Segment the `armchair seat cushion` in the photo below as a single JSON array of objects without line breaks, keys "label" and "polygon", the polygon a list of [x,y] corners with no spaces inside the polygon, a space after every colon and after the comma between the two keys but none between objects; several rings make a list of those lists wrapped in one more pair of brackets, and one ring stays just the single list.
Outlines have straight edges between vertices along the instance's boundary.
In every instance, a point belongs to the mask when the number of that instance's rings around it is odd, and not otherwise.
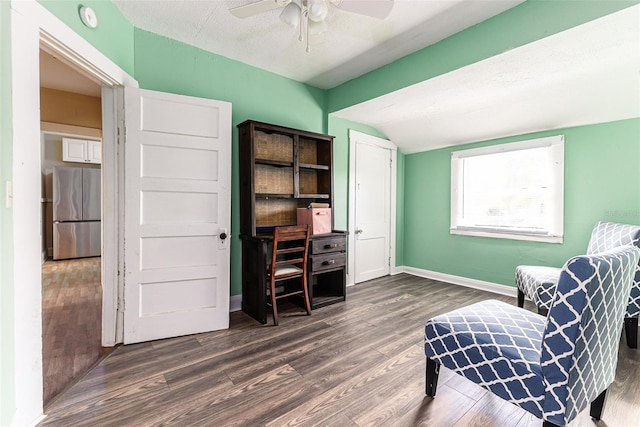
[{"label": "armchair seat cushion", "polygon": [[482,386],[489,389],[497,395],[519,406],[538,417],[542,417],[542,404],[545,393],[540,362],[542,339],[546,320],[538,315],[495,300],[487,300],[430,319],[425,326],[425,352],[426,356]]},{"label": "armchair seat cushion", "polygon": [[561,271],[560,268],[541,266],[533,266],[524,265],[516,267],[516,282],[517,288],[521,290],[525,295],[529,296],[532,301],[537,307],[549,310],[556,290]]}]

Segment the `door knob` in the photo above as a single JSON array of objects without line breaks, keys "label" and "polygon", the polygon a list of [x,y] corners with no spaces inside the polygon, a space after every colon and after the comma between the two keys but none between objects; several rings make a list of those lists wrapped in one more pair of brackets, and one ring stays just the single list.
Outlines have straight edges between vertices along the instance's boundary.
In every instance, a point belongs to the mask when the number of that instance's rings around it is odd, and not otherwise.
[{"label": "door knob", "polygon": [[360,234],[364,231],[361,229],[356,229],[355,233],[358,234]]},{"label": "door knob", "polygon": [[227,232],[228,228],[222,228],[220,229],[219,230],[219,236],[218,245],[218,249],[226,249],[228,248],[227,237],[228,239],[229,235]]}]

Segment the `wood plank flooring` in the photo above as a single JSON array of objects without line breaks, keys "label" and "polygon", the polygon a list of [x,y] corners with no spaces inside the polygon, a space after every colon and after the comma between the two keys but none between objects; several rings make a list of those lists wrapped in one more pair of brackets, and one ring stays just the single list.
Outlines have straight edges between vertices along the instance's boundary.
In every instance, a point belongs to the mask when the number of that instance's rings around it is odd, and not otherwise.
[{"label": "wood plank flooring", "polygon": [[[435,427],[502,426],[530,427],[542,425],[539,420],[446,369],[441,370],[437,398],[424,397],[424,353],[422,345],[423,324],[430,317],[464,305],[492,298],[515,304],[515,299],[402,274],[371,281],[349,288],[346,302],[314,310],[311,316],[305,316],[298,307],[284,308],[279,327],[261,325],[241,312],[231,313],[231,326],[228,330],[119,347],[49,406],[41,426],[152,426],[167,425],[190,426],[431,426]],[[617,378],[611,390],[600,426],[615,427],[635,426],[640,418],[640,352],[628,349],[623,339],[620,346]],[[596,426],[586,411],[569,425],[575,427]]]},{"label": "wood plank flooring", "polygon": [[43,399],[45,406],[57,395],[98,361],[102,354],[101,345],[101,312],[102,308],[101,267],[101,257],[55,261],[49,260],[42,265],[42,310],[43,332]]}]

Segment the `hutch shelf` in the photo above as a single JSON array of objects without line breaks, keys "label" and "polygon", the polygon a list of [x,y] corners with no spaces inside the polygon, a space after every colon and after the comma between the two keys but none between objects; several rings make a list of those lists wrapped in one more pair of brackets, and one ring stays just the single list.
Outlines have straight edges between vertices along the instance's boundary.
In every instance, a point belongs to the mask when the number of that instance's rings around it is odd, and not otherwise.
[{"label": "hutch shelf", "polygon": [[[239,135],[240,177],[241,194],[240,199],[240,227],[243,263],[243,310],[261,322],[266,324],[266,281],[267,261],[274,227],[297,224],[297,208],[305,208],[314,202],[326,203],[333,208],[333,137],[325,135],[249,120],[238,125]],[[346,231],[334,231],[328,234],[311,236],[308,264],[308,279],[312,309],[345,300]]]}]

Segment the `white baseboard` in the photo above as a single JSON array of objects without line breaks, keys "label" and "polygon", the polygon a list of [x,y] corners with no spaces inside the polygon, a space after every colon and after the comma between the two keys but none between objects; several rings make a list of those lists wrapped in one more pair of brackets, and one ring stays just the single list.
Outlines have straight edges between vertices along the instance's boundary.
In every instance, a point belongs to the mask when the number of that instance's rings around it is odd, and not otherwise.
[{"label": "white baseboard", "polygon": [[46,419],[47,415],[43,414],[42,414],[36,420],[35,419],[31,425],[30,423],[30,427],[34,427],[41,423],[42,421]]},{"label": "white baseboard", "polygon": [[415,268],[413,267],[397,267],[395,271],[404,272],[416,276],[454,284],[471,288],[508,296],[513,297],[517,297],[517,290],[515,286],[513,287],[505,285],[468,278],[449,274]]},{"label": "white baseboard", "polygon": [[[486,291],[507,296],[516,297],[517,291],[515,287],[508,286],[469,278],[410,267],[402,266],[398,266],[391,269],[390,275],[396,275],[401,273],[405,273],[420,277],[441,281],[480,290]],[[242,306],[242,295],[234,295],[230,297],[230,312],[240,311]],[[347,288],[356,284],[352,282],[346,284]]]},{"label": "white baseboard", "polygon": [[241,311],[242,307],[242,295],[232,295],[230,298],[230,312]]},{"label": "white baseboard", "polygon": [[390,273],[391,276],[399,274],[406,272],[404,266],[397,266],[391,268]]}]

